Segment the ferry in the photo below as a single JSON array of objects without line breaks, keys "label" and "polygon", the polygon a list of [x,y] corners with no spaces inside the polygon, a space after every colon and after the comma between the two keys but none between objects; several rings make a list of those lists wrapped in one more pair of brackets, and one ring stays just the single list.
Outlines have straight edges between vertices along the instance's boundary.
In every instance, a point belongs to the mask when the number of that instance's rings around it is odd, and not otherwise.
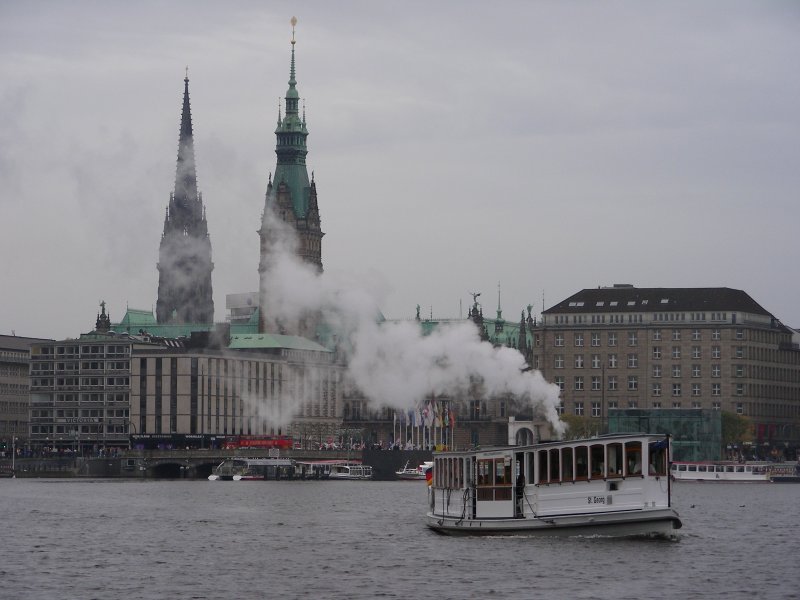
[{"label": "ferry", "polygon": [[795,463],[753,462],[742,463],[722,461],[709,461],[707,462],[673,462],[670,470],[673,480],[678,481],[740,482],[767,483],[800,482],[800,469]]},{"label": "ferry", "polygon": [[295,474],[295,468],[294,461],[284,458],[235,458],[227,459],[220,463],[208,477],[209,481],[236,481],[293,479]]},{"label": "ferry", "polygon": [[358,463],[352,462],[342,462],[330,464],[330,471],[328,476],[330,479],[349,480],[368,480],[372,479],[372,467]]},{"label": "ferry", "polygon": [[541,443],[530,445],[435,453],[432,482],[429,491],[426,525],[436,532],[449,535],[521,535],[639,537],[677,538],[676,531],[683,525],[671,502],[671,485],[668,468],[670,453],[670,436],[644,434],[615,434],[588,439]]},{"label": "ferry", "polygon": [[395,474],[399,480],[426,480],[426,471],[434,466],[432,461],[427,461],[414,468],[409,468],[409,462],[407,462],[403,468],[395,472]]}]

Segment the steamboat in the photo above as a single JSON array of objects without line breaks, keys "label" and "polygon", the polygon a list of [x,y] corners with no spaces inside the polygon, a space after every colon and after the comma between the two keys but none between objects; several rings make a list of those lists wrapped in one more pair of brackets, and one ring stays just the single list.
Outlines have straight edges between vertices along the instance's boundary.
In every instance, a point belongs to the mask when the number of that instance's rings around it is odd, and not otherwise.
[{"label": "steamboat", "polygon": [[617,434],[588,439],[539,443],[534,445],[491,448],[435,454],[426,525],[438,533],[450,535],[545,535],[678,538],[675,532],[683,525],[671,502],[671,484],[669,474],[670,436],[643,434]]}]

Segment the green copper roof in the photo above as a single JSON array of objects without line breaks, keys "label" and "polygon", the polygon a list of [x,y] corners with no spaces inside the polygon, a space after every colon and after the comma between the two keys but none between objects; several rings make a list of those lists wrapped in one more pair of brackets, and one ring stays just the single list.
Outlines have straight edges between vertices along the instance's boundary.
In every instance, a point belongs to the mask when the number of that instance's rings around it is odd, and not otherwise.
[{"label": "green copper roof", "polygon": [[232,335],[229,348],[234,349],[265,349],[269,348],[303,350],[329,353],[329,350],[317,343],[302,337],[274,334],[269,334],[263,333],[258,334]]},{"label": "green copper roof", "polygon": [[296,88],[295,69],[295,42],[293,33],[289,86],[285,98],[285,117],[281,118],[279,113],[278,123],[275,131],[277,163],[273,181],[275,189],[283,182],[288,186],[295,215],[299,218],[306,218],[310,202],[311,189],[306,164],[306,158],[307,152],[306,141],[308,134],[305,121],[305,114],[301,117],[299,111],[299,93]]},{"label": "green copper roof", "polygon": [[188,337],[195,331],[211,331],[214,327],[214,323],[159,324],[151,311],[132,309],[128,309],[124,317],[119,323],[110,325],[112,330],[118,332],[125,332],[136,336],[142,330],[151,335],[159,337],[169,338]]}]

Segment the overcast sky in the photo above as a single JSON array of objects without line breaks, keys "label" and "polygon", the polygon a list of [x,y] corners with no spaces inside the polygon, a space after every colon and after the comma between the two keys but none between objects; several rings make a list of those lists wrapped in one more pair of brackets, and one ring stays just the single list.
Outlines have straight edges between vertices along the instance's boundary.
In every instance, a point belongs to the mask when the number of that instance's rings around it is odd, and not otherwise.
[{"label": "overcast sky", "polygon": [[188,64],[199,185],[206,206],[214,260],[213,282],[217,321],[225,319],[225,294],[257,290],[260,219],[268,175],[273,169],[278,100],[287,90],[292,14],[297,15],[297,81],[307,107],[309,170],[315,171],[323,229],[323,261],[326,272],[384,282],[389,291],[381,309],[388,318],[412,318],[419,303],[424,316],[439,318],[465,316],[471,291],[481,291],[485,316],[495,316],[499,281],[504,318],[516,320],[529,302],[536,313],[583,288],[624,282],[644,287],[724,286],[742,289],[789,326],[800,327],[799,227],[800,219],[800,3],[794,2],[251,2],[5,2],[0,11],[0,334],[63,338],[91,330],[101,298],[117,321],[129,307],[151,309],[156,303],[158,247],[175,172],[184,69]]}]

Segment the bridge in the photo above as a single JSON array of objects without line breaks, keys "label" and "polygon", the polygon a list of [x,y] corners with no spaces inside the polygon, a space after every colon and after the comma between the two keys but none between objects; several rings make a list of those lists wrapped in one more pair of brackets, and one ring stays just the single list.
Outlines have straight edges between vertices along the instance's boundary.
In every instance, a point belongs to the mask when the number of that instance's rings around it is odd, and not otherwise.
[{"label": "bridge", "polygon": [[[15,461],[14,469],[16,477],[72,477],[105,478],[172,479],[206,479],[217,465],[225,460],[235,458],[260,458],[277,457],[308,462],[339,460],[358,460],[373,467],[374,478],[381,480],[394,480],[394,472],[402,468],[407,462],[414,466],[432,458],[431,452],[420,450],[362,450],[356,451],[302,450],[232,449],[195,449],[191,450],[126,450],[115,456],[95,457],[50,457],[20,458]],[[0,463],[0,473],[6,475],[11,473],[11,459],[3,459]]]}]

